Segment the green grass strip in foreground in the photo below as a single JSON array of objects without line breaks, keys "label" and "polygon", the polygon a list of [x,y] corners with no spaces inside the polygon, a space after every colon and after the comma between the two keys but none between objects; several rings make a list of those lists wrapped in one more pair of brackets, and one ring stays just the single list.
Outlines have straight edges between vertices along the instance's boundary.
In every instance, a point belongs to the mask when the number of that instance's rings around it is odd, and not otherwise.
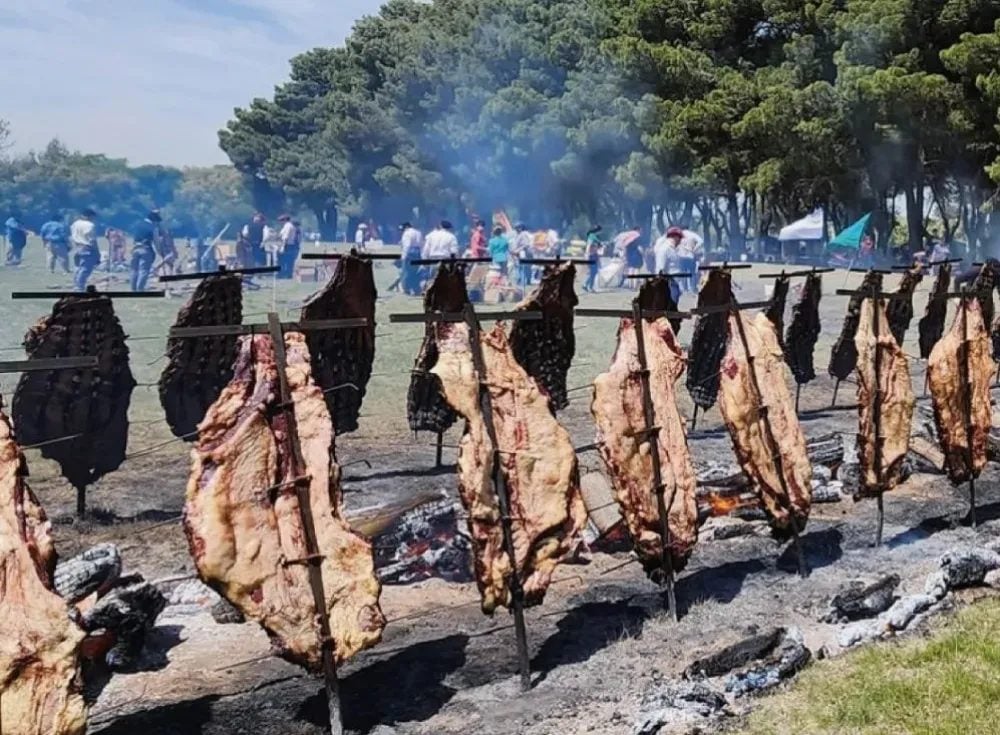
[{"label": "green grass strip in foreground", "polygon": [[761,700],[743,732],[748,735],[961,735],[1000,733],[1000,602],[991,600],[962,610],[930,638],[899,643],[880,643],[833,660],[820,662],[810,667],[788,691]]}]

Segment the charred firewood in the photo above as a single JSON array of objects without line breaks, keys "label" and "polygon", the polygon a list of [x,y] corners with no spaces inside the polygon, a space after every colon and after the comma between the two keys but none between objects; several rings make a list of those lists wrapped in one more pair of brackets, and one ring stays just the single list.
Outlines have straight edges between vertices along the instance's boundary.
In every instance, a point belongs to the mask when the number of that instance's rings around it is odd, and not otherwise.
[{"label": "charred firewood", "polygon": [[310,355],[314,380],[323,392],[337,434],[353,432],[358,428],[358,418],[371,374],[375,353],[375,308],[377,296],[371,261],[351,256],[340,259],[334,275],[326,287],[308,300],[301,311],[301,321],[340,319],[360,317],[369,320],[365,327],[333,330],[310,330],[305,333]]},{"label": "charred firewood", "polygon": [[951,281],[951,265],[940,265],[935,283],[926,308],[925,315],[918,323],[920,352],[921,359],[928,359],[933,348],[943,335],[944,331],[947,312],[947,301],[943,298],[948,292]]},{"label": "charred firewood", "polygon": [[801,385],[812,381],[816,376],[814,362],[814,354],[815,346],[821,331],[819,306],[822,295],[822,277],[814,273],[807,276],[802,291],[800,301],[792,308],[792,319],[789,325],[784,345],[784,353],[785,359],[797,383]]},{"label": "charred firewood", "polygon": [[538,289],[515,308],[519,311],[541,311],[543,318],[536,321],[522,320],[514,321],[510,335],[510,343],[515,359],[548,395],[554,410],[560,410],[568,406],[566,378],[575,352],[574,309],[579,302],[574,289],[576,271],[571,262],[546,268]]},{"label": "charred firewood", "polygon": [[784,350],[783,338],[784,330],[784,315],[790,284],[790,278],[783,276],[775,280],[773,293],[770,305],[765,311],[766,316],[774,326],[779,343]]},{"label": "charred firewood", "polygon": [[63,475],[78,491],[77,513],[84,514],[86,487],[119,467],[125,458],[128,433],[128,409],[135,381],[129,367],[129,352],[124,333],[107,296],[95,295],[61,297],[54,305],[52,313],[29,330],[23,342],[29,359],[93,356],[99,361],[97,367],[23,373],[15,392],[12,407],[19,440],[28,445],[40,444],[42,456],[57,461]]},{"label": "charred firewood", "polygon": [[[232,366],[236,355],[237,335],[214,335],[194,339],[186,338],[168,339],[167,346],[168,362],[159,380],[159,396],[169,426],[173,434],[188,441],[195,440],[198,425],[204,417],[209,406],[213,403],[232,377]],[[242,320],[242,281],[236,274],[220,274],[208,277],[200,282],[188,303],[179,311],[174,327],[187,327],[240,324]]]},{"label": "charred firewood", "polygon": [[98,601],[95,606],[82,615],[81,624],[84,630],[103,639],[105,651],[100,650],[104,655],[104,664],[113,671],[124,671],[133,668],[137,662],[144,646],[148,632],[154,627],[157,618],[166,606],[166,598],[155,586],[137,576],[121,583]]},{"label": "charred firewood", "polygon": [[782,628],[774,628],[763,633],[751,636],[736,643],[725,647],[715,653],[696,660],[685,670],[685,678],[710,677],[718,677],[751,663],[769,656],[783,640],[787,631]]},{"label": "charred firewood", "polygon": [[828,370],[829,374],[840,381],[846,380],[854,371],[857,366],[858,356],[855,340],[860,321],[862,303],[864,299],[863,293],[867,293],[874,289],[881,292],[883,278],[880,273],[869,272],[855,295],[851,296],[841,333],[834,345]]},{"label": "charred firewood", "polygon": [[914,291],[923,279],[923,269],[921,265],[916,264],[904,274],[894,298],[889,300],[886,305],[886,309],[890,330],[897,343],[902,345],[907,331],[914,315],[913,298]]},{"label": "charred firewood", "polygon": [[[455,423],[457,415],[444,399],[440,379],[430,372],[437,362],[439,354],[434,324],[428,323],[425,327],[425,336],[415,363],[407,396],[407,415],[410,428],[414,431],[443,432]],[[441,263],[433,282],[424,295],[424,312],[461,312],[469,301],[463,266],[459,264]]]},{"label": "charred firewood", "polygon": [[[696,405],[706,410],[716,403],[720,385],[719,372],[727,344],[727,329],[728,317],[725,312],[702,315],[697,321],[689,351],[688,373],[686,383],[690,396]],[[725,305],[733,301],[731,275],[727,270],[712,270],[699,295],[697,308]]]},{"label": "charred firewood", "polygon": [[828,622],[854,621],[875,616],[890,608],[895,600],[895,592],[900,582],[900,577],[895,574],[890,574],[870,584],[859,581],[851,581],[832,599],[830,610],[823,619]]}]

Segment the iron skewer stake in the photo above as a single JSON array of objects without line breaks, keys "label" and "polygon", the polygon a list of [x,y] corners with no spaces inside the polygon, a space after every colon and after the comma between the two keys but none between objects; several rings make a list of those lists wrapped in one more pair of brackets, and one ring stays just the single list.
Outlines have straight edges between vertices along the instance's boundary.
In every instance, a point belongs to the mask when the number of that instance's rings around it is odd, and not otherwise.
[{"label": "iron skewer stake", "polygon": [[801,383],[797,383],[796,387],[795,408],[796,415],[798,415],[799,411],[800,397],[801,393],[802,385]]},{"label": "iron skewer stake", "polygon": [[691,423],[691,430],[693,433],[696,429],[699,408],[698,404],[695,404],[692,416]]},{"label": "iron skewer stake", "polygon": [[830,408],[836,407],[837,398],[841,381],[839,378],[837,378],[835,384],[831,403]]},{"label": "iron skewer stake", "polygon": [[435,467],[439,468],[443,466],[443,439],[444,431],[438,431],[436,441],[436,454]]},{"label": "iron skewer stake", "polygon": [[[636,333],[637,352],[640,368],[639,374],[642,392],[645,429],[645,437],[649,444],[653,473],[653,493],[656,497],[661,529],[661,550],[662,578],[661,582],[666,592],[668,611],[675,622],[679,619],[679,615],[676,602],[675,579],[671,549],[672,536],[669,525],[669,508],[665,496],[666,489],[663,482],[659,451],[659,430],[652,401],[650,378],[644,339],[644,323],[641,307],[637,298],[633,303],[633,316]],[[670,504],[672,505],[675,493],[672,491]]]},{"label": "iron skewer stake", "polygon": [[768,407],[761,405],[763,399],[757,377],[755,365],[755,357],[751,354],[742,318],[739,312],[739,306],[734,299],[730,303],[731,309],[730,314],[737,324],[737,329],[743,350],[747,360],[750,383],[755,395],[756,402],[760,409],[758,419],[762,424],[772,455],[775,469],[787,507],[794,548],[796,553],[799,574],[802,579],[809,577],[809,571],[802,546],[798,521],[795,516],[787,483],[783,471],[783,463],[780,451],[780,446],[774,434],[769,415]]},{"label": "iron skewer stake", "polygon": [[969,471],[969,490],[970,504],[969,517],[970,523],[973,528],[977,527],[973,440],[974,431],[972,417],[972,378],[970,373],[968,321],[967,310],[967,288],[963,286],[960,304],[963,335],[963,340],[960,354],[964,393],[964,406],[967,447],[967,459]]},{"label": "iron skewer stake", "polygon": [[297,432],[295,415],[286,373],[286,357],[284,341],[284,331],[278,314],[272,311],[268,316],[269,331],[275,354],[281,401],[281,409],[285,414],[289,428],[288,435],[292,450],[291,467],[293,476],[300,479],[295,484],[306,550],[309,580],[320,631],[321,659],[327,697],[331,735],[342,735],[343,727],[340,708],[339,687],[324,586],[321,566],[322,558],[318,546],[314,522],[311,509],[309,479],[304,477],[305,462],[302,455]]},{"label": "iron skewer stake", "polygon": [[510,583],[518,653],[521,689],[526,692],[531,688],[530,663],[524,614],[524,594],[517,567],[517,560],[513,537],[511,504],[501,466],[502,459],[492,413],[492,399],[489,391],[488,378],[480,339],[481,327],[479,320],[471,303],[467,303],[464,308],[465,322],[469,331],[470,347],[479,382],[479,400],[487,435],[493,447],[493,481],[500,509],[504,547],[511,564],[511,579]]},{"label": "iron skewer stake", "polygon": [[882,544],[884,521],[884,502],[882,486],[882,448],[883,440],[881,434],[881,402],[882,398],[881,381],[881,351],[879,343],[880,333],[880,302],[877,289],[872,287],[871,292],[873,320],[872,330],[874,341],[874,377],[875,389],[873,393],[873,425],[874,431],[873,462],[877,493],[877,520],[875,546],[879,548]]}]

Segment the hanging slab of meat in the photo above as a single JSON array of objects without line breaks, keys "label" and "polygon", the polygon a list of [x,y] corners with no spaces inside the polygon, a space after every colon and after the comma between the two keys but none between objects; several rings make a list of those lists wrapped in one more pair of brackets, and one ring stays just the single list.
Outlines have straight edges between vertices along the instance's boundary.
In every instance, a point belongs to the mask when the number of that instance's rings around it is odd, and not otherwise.
[{"label": "hanging slab of meat", "polygon": [[554,410],[561,410],[568,406],[566,378],[575,352],[574,309],[579,302],[574,289],[576,270],[570,262],[553,267],[547,267],[537,290],[516,307],[516,311],[541,311],[544,317],[539,321],[514,321],[510,336],[510,343],[516,360],[549,396]]},{"label": "hanging slab of meat", "polygon": [[0,724],[4,735],[82,735],[86,728],[86,708],[78,682],[78,652],[85,633],[71,620],[69,606],[52,589],[51,576],[56,560],[46,515],[25,481],[27,473],[23,456],[14,438],[9,420],[0,412]]},{"label": "hanging slab of meat", "polygon": [[190,548],[199,576],[243,613],[263,626],[280,656],[315,670],[321,663],[320,634],[309,579],[308,565],[297,561],[308,556],[294,479],[308,477],[311,509],[321,560],[320,565],[336,659],[341,662],[379,641],[385,620],[379,608],[380,585],[375,575],[371,543],[351,530],[342,515],[339,467],[333,461],[334,437],[331,420],[320,390],[311,379],[309,354],[302,334],[288,332],[286,336],[288,380],[305,468],[295,468],[286,415],[277,409],[280,399],[276,361],[269,336],[242,338],[232,380],[209,410],[192,453],[193,465],[187,488],[184,522]]},{"label": "hanging slab of meat", "polygon": [[890,329],[897,344],[902,345],[907,331],[914,315],[913,299],[914,291],[923,279],[924,274],[923,266],[916,264],[904,273],[894,298],[888,301],[887,312]]},{"label": "hanging slab of meat", "polygon": [[[840,335],[834,345],[832,352],[828,371],[830,375],[840,381],[846,380],[857,368],[858,360],[858,353],[856,345],[856,336],[858,332],[861,308],[864,297],[856,294],[850,297],[847,311]],[[865,277],[858,291],[869,292],[873,289],[880,292],[882,288],[882,274],[869,272]]]},{"label": "hanging slab of meat", "polygon": [[[19,440],[28,446],[50,442],[41,448],[42,457],[57,461],[65,478],[80,492],[104,475],[118,468],[125,459],[128,433],[128,409],[132,392],[136,384],[129,367],[129,351],[122,328],[114,312],[111,300],[104,296],[73,296],[58,299],[51,313],[28,331],[23,343],[29,359],[96,356],[99,364],[93,369],[67,369],[23,374],[13,395],[12,412]],[[71,435],[78,435],[73,440],[57,441]]]},{"label": "hanging slab of meat", "polygon": [[991,351],[992,357],[995,362],[1000,362],[1000,316],[994,322],[990,333],[991,347]]},{"label": "hanging slab of meat", "polygon": [[[645,311],[679,312],[679,306],[672,293],[669,279],[663,276],[656,277],[644,280],[639,290],[638,299],[641,308]],[[668,321],[673,332],[676,337],[682,324],[682,319],[669,319]]]},{"label": "hanging slab of meat", "polygon": [[[695,404],[706,411],[716,402],[720,383],[719,370],[726,347],[726,323],[727,317],[724,312],[699,316],[689,350],[689,364],[686,384],[689,393]],[[726,305],[732,301],[732,285],[730,272],[723,270],[710,271],[705,284],[699,294],[697,308]]]},{"label": "hanging slab of meat", "polygon": [[[990,356],[990,342],[979,301],[970,299],[961,303],[950,330],[935,346],[928,362],[928,385],[931,393],[938,438],[945,457],[944,466],[952,482],[958,484],[978,477],[987,461],[987,449],[992,417],[990,386],[996,366]],[[968,348],[967,366],[962,352]],[[970,451],[970,433],[972,442]]]},{"label": "hanging slab of meat", "polygon": [[[322,390],[337,434],[351,433],[358,428],[358,419],[375,357],[375,316],[377,293],[374,281],[372,262],[351,255],[341,259],[332,278],[323,290],[311,297],[302,308],[301,321],[341,319],[360,317],[368,320],[367,325],[359,328],[330,330],[310,330],[305,334],[312,362],[313,379]],[[348,384],[356,387],[344,387]]]},{"label": "hanging slab of meat", "polygon": [[791,280],[787,277],[779,277],[774,283],[770,306],[764,312],[766,316],[774,326],[779,342],[783,346],[782,342],[784,331],[784,314]]},{"label": "hanging slab of meat", "polygon": [[993,296],[994,291],[1000,282],[1000,263],[991,258],[984,263],[972,286],[972,290],[979,301],[983,318],[986,324],[992,324],[995,316],[995,304]]},{"label": "hanging slab of meat", "polygon": [[[596,421],[600,452],[611,480],[613,489],[638,557],[648,574],[655,577],[662,570],[663,538],[649,442],[642,432],[646,427],[635,321],[623,318],[619,329],[617,346],[610,369],[596,378],[591,409]],[[650,388],[656,425],[660,427],[657,441],[671,537],[669,549],[675,571],[682,570],[698,538],[698,510],[696,500],[696,478],[687,444],[684,421],[678,411],[675,385],[685,369],[686,358],[667,320],[660,318],[652,321],[643,319],[643,336],[650,377]]]},{"label": "hanging slab of meat", "polygon": [[857,445],[861,475],[857,494],[861,497],[871,497],[893,489],[902,481],[903,462],[909,450],[912,415],[915,404],[907,358],[890,333],[884,307],[879,309],[879,385],[881,393],[878,403],[882,449],[880,461],[877,468],[875,453],[875,389],[876,383],[875,356],[876,342],[873,330],[873,308],[871,299],[865,299],[860,312],[860,322],[856,337],[856,348],[859,356],[857,374],[857,398],[859,406],[859,427]]},{"label": "hanging slab of meat", "polygon": [[822,277],[816,274],[809,274],[805,280],[799,302],[792,307],[792,319],[788,328],[784,344],[785,359],[797,384],[805,384],[815,379],[814,352],[821,330],[819,305],[822,295]]},{"label": "hanging slab of meat", "polygon": [[[194,441],[198,426],[208,409],[231,379],[238,338],[234,335],[217,335],[197,338],[168,339],[167,346],[168,362],[159,380],[159,396],[169,427],[174,435],[189,441]],[[179,312],[174,326],[179,328],[200,326],[237,325],[242,323],[242,280],[236,274],[221,274],[207,277],[199,283],[190,300]]]},{"label": "hanging slab of meat", "polygon": [[[527,605],[541,604],[556,566],[576,549],[588,518],[579,484],[577,460],[569,434],[552,415],[548,399],[515,359],[501,324],[481,335],[481,341],[496,434],[502,452],[500,470],[509,493],[516,567]],[[494,449],[487,432],[480,403],[480,385],[470,349],[468,328],[463,324],[435,325],[440,356],[432,372],[441,379],[445,397],[466,422],[458,457],[459,491],[468,515],[476,578],[482,597],[482,610],[489,615],[500,606],[510,607],[512,563],[504,548],[500,509],[494,482]]]},{"label": "hanging slab of meat", "polygon": [[[788,388],[787,371],[774,326],[764,313],[758,314],[753,320],[738,312],[728,317],[728,347],[722,362],[720,410],[729,431],[738,461],[760,499],[776,535],[780,538],[804,530],[810,512],[812,471],[805,440],[795,409],[794,400]],[[745,352],[736,319],[741,319],[750,355]],[[753,360],[756,386],[750,372],[750,356]],[[780,461],[780,475],[775,460],[775,443]],[[770,437],[765,421],[770,423]]]},{"label": "hanging slab of meat", "polygon": [[947,311],[947,301],[943,298],[948,292],[951,281],[951,265],[945,264],[938,267],[938,271],[933,290],[929,298],[924,317],[918,322],[920,353],[921,359],[928,359],[934,346],[940,339],[944,331]]},{"label": "hanging slab of meat", "polygon": [[[435,325],[428,323],[425,327],[425,335],[418,354],[412,374],[407,396],[407,415],[411,431],[423,431],[444,432],[456,422],[457,415],[442,395],[441,379],[431,371],[438,359],[437,332]],[[424,309],[426,313],[437,312],[460,313],[469,301],[463,267],[459,264],[442,263],[424,298]]]}]

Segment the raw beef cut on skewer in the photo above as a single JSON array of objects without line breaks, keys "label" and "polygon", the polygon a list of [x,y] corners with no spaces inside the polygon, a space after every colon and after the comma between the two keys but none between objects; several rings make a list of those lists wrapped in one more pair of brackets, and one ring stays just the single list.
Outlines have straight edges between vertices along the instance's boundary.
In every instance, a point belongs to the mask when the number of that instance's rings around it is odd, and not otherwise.
[{"label": "raw beef cut on skewer", "polygon": [[323,392],[337,435],[356,431],[362,403],[371,374],[375,355],[375,319],[377,292],[374,281],[372,261],[348,255],[339,260],[334,274],[329,283],[319,292],[308,299],[301,312],[300,318],[303,322],[361,317],[367,319],[367,326],[347,329],[325,330],[311,330],[305,333],[311,359],[313,379]]},{"label": "raw beef cut on skewer", "polygon": [[516,360],[548,395],[555,410],[561,410],[569,405],[566,380],[575,352],[574,310],[578,303],[574,288],[576,270],[571,262],[547,267],[536,291],[515,307],[517,311],[542,311],[542,320],[515,320],[511,329],[510,342]]},{"label": "raw beef cut on skewer", "polygon": [[797,384],[802,385],[812,381],[816,376],[814,362],[815,346],[821,331],[819,306],[822,295],[822,277],[815,273],[807,275],[803,286],[799,302],[792,307],[792,318],[788,328],[784,344],[784,356]]},{"label": "raw beef cut on skewer", "polygon": [[948,292],[951,281],[951,265],[945,264],[939,266],[933,290],[929,298],[924,317],[918,322],[920,353],[921,359],[928,359],[934,346],[941,337],[944,331],[947,312],[947,301],[944,297]]},{"label": "raw beef cut on skewer", "polygon": [[[787,369],[773,323],[761,312],[751,319],[740,312],[728,315],[728,347],[722,362],[720,410],[731,437],[738,461],[761,501],[776,537],[787,538],[803,531],[810,513],[812,470],[805,441],[788,386]],[[741,320],[749,355],[744,348],[737,320]]]},{"label": "raw beef cut on skewer", "polygon": [[[596,378],[591,409],[597,424],[600,451],[636,553],[648,575],[655,578],[662,573],[664,543],[648,437],[643,433],[646,427],[635,321],[626,318],[620,322],[617,346],[610,369]],[[676,573],[684,568],[698,538],[698,510],[696,500],[696,478],[687,444],[685,424],[677,407],[676,384],[686,367],[686,358],[667,319],[662,317],[652,320],[641,320],[655,421],[659,429],[657,445],[667,508],[672,568]],[[642,297],[654,293],[648,282],[640,293],[640,304],[644,310],[660,310],[663,306]],[[665,279],[658,291],[666,292]]]},{"label": "raw beef cut on skewer", "polygon": [[310,586],[305,538],[295,481],[307,481],[313,521],[320,555],[319,560],[336,660],[340,662],[379,642],[385,621],[379,607],[380,585],[376,577],[371,543],[351,529],[343,518],[339,468],[334,461],[334,432],[324,397],[311,378],[310,357],[302,334],[286,333],[287,373],[304,467],[302,476],[296,477],[286,414],[277,410],[280,399],[277,365],[269,336],[242,338],[232,380],[209,410],[192,453],[193,465],[187,488],[184,527],[199,576],[249,618],[258,621],[269,634],[278,655],[317,671],[321,662],[320,628]]},{"label": "raw beef cut on skewer", "polygon": [[68,604],[53,590],[51,579],[56,560],[47,517],[26,482],[27,473],[23,455],[14,438],[10,421],[0,412],[0,726],[4,735],[82,735],[86,729],[86,706],[80,689],[78,657],[85,632],[72,620]]},{"label": "raw beef cut on skewer", "polygon": [[[443,396],[440,378],[431,372],[438,359],[437,330],[431,322],[425,326],[425,335],[418,354],[412,374],[407,396],[407,415],[410,428],[413,432],[422,431],[444,432],[456,422],[457,415]],[[424,312],[430,312],[460,313],[469,301],[463,265],[445,262],[440,265],[436,275],[424,298]]]},{"label": "raw beef cut on skewer", "polygon": [[783,348],[784,320],[784,315],[788,294],[790,287],[790,279],[786,276],[782,276],[775,280],[773,287],[773,292],[770,306],[766,309],[764,313],[774,326],[779,343]]},{"label": "raw beef cut on skewer", "polygon": [[[484,420],[480,398],[480,377],[475,370],[468,327],[464,324],[437,323],[434,341],[440,353],[431,372],[440,379],[447,403],[466,420],[458,456],[459,492],[469,518],[476,578],[482,597],[482,610],[487,614],[512,604],[511,575],[515,566],[527,606],[541,604],[557,565],[575,552],[588,517],[579,485],[577,458],[569,435],[555,418],[548,398],[515,359],[502,324],[480,335],[498,447],[491,444]],[[510,498],[512,536],[516,559],[512,562],[505,550],[499,502],[494,481],[494,449],[500,450],[501,472]]]},{"label": "raw beef cut on skewer", "polygon": [[845,380],[854,372],[858,365],[858,350],[856,344],[856,337],[861,319],[862,293],[870,293],[872,289],[878,292],[882,289],[882,274],[874,272],[868,272],[858,290],[850,299],[841,332],[832,350],[828,373],[840,382]]},{"label": "raw beef cut on skewer", "polygon": [[[857,398],[859,406],[859,425],[857,443],[861,475],[857,497],[876,497],[895,488],[902,480],[903,463],[909,450],[912,416],[915,403],[907,357],[891,334],[884,307],[879,308],[878,340],[873,332],[873,301],[865,298],[860,311],[860,322],[855,341],[858,355],[857,374]],[[875,456],[876,442],[875,405],[876,377],[880,391],[880,398],[877,409],[879,413],[881,445],[880,458]],[[879,350],[879,371],[877,376],[875,350]]]},{"label": "raw beef cut on skewer", "polygon": [[[195,339],[185,338],[168,339],[167,346],[168,362],[159,380],[160,401],[173,434],[188,441],[194,441],[198,424],[232,377],[232,368],[236,355],[238,337],[234,335],[212,335]],[[181,328],[203,326],[242,324],[242,280],[238,275],[221,273],[204,278],[198,285],[188,303],[180,310],[174,325]]]},{"label": "raw beef cut on skewer", "polygon": [[128,410],[135,381],[129,367],[129,350],[124,332],[114,312],[110,297],[95,294],[60,298],[54,305],[52,312],[30,329],[23,342],[29,359],[95,356],[98,361],[97,368],[78,368],[24,373],[19,380],[12,403],[12,416],[20,441],[27,445],[41,444],[41,456],[58,462],[63,476],[78,490],[77,515],[85,513],[85,488],[120,466],[125,459],[128,435]]},{"label": "raw beef cut on skewer", "polygon": [[[950,329],[935,346],[928,362],[928,383],[932,399],[937,434],[945,459],[944,467],[952,482],[958,484],[977,478],[987,462],[987,448],[992,419],[990,387],[996,365],[990,355],[990,342],[979,301],[975,299],[962,299]],[[961,353],[966,347],[966,334],[968,335],[967,358]],[[968,375],[963,375],[967,360]]]},{"label": "raw beef cut on skewer", "polygon": [[[693,337],[689,350],[688,372],[686,383],[689,394],[696,405],[704,410],[711,408],[716,402],[720,383],[719,370],[726,347],[726,329],[727,317],[724,312],[701,315],[695,324]],[[697,308],[728,305],[733,300],[731,273],[725,269],[711,270],[698,296]]]}]

